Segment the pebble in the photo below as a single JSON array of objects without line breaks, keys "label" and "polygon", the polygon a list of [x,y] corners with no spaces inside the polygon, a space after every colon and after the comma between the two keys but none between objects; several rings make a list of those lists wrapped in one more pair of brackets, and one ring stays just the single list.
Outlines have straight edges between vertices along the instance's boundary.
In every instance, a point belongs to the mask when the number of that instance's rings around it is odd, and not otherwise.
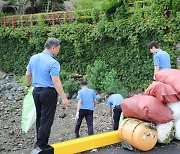
[{"label": "pebble", "polygon": [[8,129],[10,127],[8,126],[4,126],[4,129]]},{"label": "pebble", "polygon": [[97,152],[97,149],[93,149],[89,152]]},{"label": "pebble", "polygon": [[2,151],[6,149],[2,147],[1,148],[0,146],[0,151]]},{"label": "pebble", "polygon": [[[5,75],[2,79],[2,75],[0,75],[0,91],[1,96],[0,99],[0,118],[1,116],[0,123],[0,140],[3,144],[3,149],[0,149],[3,153],[11,153],[12,151],[16,151],[24,149],[28,149],[32,148],[36,139],[35,123],[27,133],[23,133],[21,129],[21,120],[23,101],[25,94],[23,91],[23,88],[21,88],[21,84],[17,82],[11,80],[12,78]],[[67,116],[63,119],[58,117],[63,114],[61,104],[58,105],[57,108],[54,122],[51,131],[49,142],[51,144],[69,140],[75,138],[74,133],[74,127],[76,122],[75,117],[76,113],[77,101],[76,99],[70,99],[71,105],[64,111]],[[95,112],[96,117],[97,117],[94,121],[95,126],[93,131],[97,134],[104,132],[111,131],[111,123],[106,115],[103,117],[103,113],[107,113],[107,105],[103,103],[97,104]],[[87,136],[87,125],[84,119],[82,125],[80,132],[81,137]],[[9,83],[8,88],[4,88],[8,82]],[[15,98],[8,99],[9,95],[10,96]],[[60,98],[58,99],[59,103],[61,103]]]},{"label": "pebble", "polygon": [[12,129],[9,133],[10,135],[14,135],[14,131]]}]

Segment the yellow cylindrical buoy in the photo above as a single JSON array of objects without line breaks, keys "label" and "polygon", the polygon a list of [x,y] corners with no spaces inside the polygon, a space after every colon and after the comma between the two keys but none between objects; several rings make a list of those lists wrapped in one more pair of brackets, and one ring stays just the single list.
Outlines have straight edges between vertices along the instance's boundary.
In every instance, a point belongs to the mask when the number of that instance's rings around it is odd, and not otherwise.
[{"label": "yellow cylindrical buoy", "polygon": [[150,129],[152,128],[147,127],[146,123],[140,120],[131,118],[127,118],[121,122],[118,130],[119,136],[121,139],[126,141],[134,147],[142,151],[148,151],[152,149],[155,145],[157,143],[158,135],[157,131],[154,129]]}]

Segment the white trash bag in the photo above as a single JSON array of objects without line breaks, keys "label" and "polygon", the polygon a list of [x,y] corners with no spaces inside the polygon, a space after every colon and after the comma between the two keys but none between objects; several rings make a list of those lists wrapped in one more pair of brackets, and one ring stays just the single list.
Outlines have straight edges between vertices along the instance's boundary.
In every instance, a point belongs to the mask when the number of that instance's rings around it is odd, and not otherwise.
[{"label": "white trash bag", "polygon": [[36,119],[36,110],[33,97],[32,93],[34,88],[32,87],[31,86],[28,90],[28,94],[25,97],[23,102],[22,117],[21,127],[23,132],[27,133],[28,131],[32,126]]},{"label": "white trash bag", "polygon": [[[175,128],[175,139],[180,140],[180,119],[179,119],[174,122]],[[179,112],[180,112],[180,111],[179,110]]]},{"label": "white trash bag", "polygon": [[176,120],[180,119],[180,102],[175,102],[173,103],[169,103],[168,105],[172,111],[173,113],[172,112],[174,120]]},{"label": "white trash bag", "polygon": [[158,142],[161,143],[166,144],[170,143],[173,139],[174,138],[175,130],[173,121],[170,121],[170,122],[163,124],[157,124],[156,127],[158,134]]}]

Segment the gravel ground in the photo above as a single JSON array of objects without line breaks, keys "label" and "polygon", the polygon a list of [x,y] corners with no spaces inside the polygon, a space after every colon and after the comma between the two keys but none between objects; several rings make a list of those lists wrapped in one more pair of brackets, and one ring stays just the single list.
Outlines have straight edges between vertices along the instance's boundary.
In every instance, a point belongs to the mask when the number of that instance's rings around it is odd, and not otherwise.
[{"label": "gravel ground", "polygon": [[[0,142],[0,153],[10,153],[15,152],[20,150],[27,149],[32,149],[33,146],[36,139],[35,125],[34,124],[27,134],[23,133],[21,129],[21,116],[23,101],[25,94],[21,86],[21,84],[16,81],[13,81],[13,77],[0,73],[0,78]],[[68,108],[64,111],[68,115],[63,119],[59,117],[63,112],[62,108],[60,104],[57,107],[56,113],[53,125],[51,131],[51,135],[49,139],[49,144],[60,142],[76,138],[74,137],[74,128],[76,120],[75,121],[76,107],[77,103],[75,99],[72,99]],[[94,133],[96,134],[104,132],[112,131],[112,122],[111,118],[107,114],[107,107],[105,103],[100,103],[95,107],[94,116]],[[87,127],[84,119],[84,121],[82,124],[80,133],[81,137],[87,136]]]},{"label": "gravel ground", "polygon": [[[0,154],[28,154],[32,149],[36,139],[35,124],[32,127],[26,134],[22,132],[21,127],[21,116],[23,101],[25,94],[22,87],[20,83],[14,80],[12,76],[9,76],[0,72]],[[64,119],[60,118],[60,116],[64,112],[60,104],[57,107],[56,113],[49,140],[49,144],[70,140],[75,138],[74,133],[74,128],[76,120],[75,121],[76,107],[77,101],[74,99],[69,100],[70,104],[68,108],[64,111],[67,115]],[[97,134],[105,132],[112,131],[112,120],[107,114],[107,107],[105,102],[97,104],[95,108],[94,115],[94,133]],[[153,150],[146,153],[151,154],[180,154],[180,141],[174,141],[167,145],[157,144]],[[138,153],[142,153],[138,150],[134,151],[123,150],[120,144],[116,144],[114,145],[108,146],[104,148],[100,148],[94,151],[94,153],[105,154],[116,154],[123,153],[121,154]],[[84,119],[82,124],[80,133],[81,137],[87,136],[87,127]],[[83,154],[87,153],[93,153],[87,150],[87,152],[83,152]]]}]

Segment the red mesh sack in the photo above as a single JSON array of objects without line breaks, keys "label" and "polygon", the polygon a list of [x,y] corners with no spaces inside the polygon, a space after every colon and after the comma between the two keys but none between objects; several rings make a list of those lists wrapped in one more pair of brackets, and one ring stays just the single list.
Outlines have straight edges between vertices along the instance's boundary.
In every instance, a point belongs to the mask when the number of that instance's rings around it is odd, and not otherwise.
[{"label": "red mesh sack", "polygon": [[162,82],[159,82],[155,81],[145,90],[145,94],[148,95],[154,96],[156,98],[160,101],[164,103],[178,102],[176,101],[178,101],[178,97],[180,97],[180,93],[179,95],[174,88],[170,85],[166,84]]},{"label": "red mesh sack", "polygon": [[159,100],[152,96],[144,95],[134,95],[133,97],[125,99],[122,101],[121,106],[123,113],[125,117],[137,118],[138,119],[147,121],[155,123],[166,123],[172,120],[173,120],[173,115],[172,117],[171,111],[166,105],[166,104],[161,103]]},{"label": "red mesh sack", "polygon": [[180,70],[174,69],[165,69],[158,71],[155,75],[155,80],[158,81],[163,82],[170,85],[180,94]]}]

